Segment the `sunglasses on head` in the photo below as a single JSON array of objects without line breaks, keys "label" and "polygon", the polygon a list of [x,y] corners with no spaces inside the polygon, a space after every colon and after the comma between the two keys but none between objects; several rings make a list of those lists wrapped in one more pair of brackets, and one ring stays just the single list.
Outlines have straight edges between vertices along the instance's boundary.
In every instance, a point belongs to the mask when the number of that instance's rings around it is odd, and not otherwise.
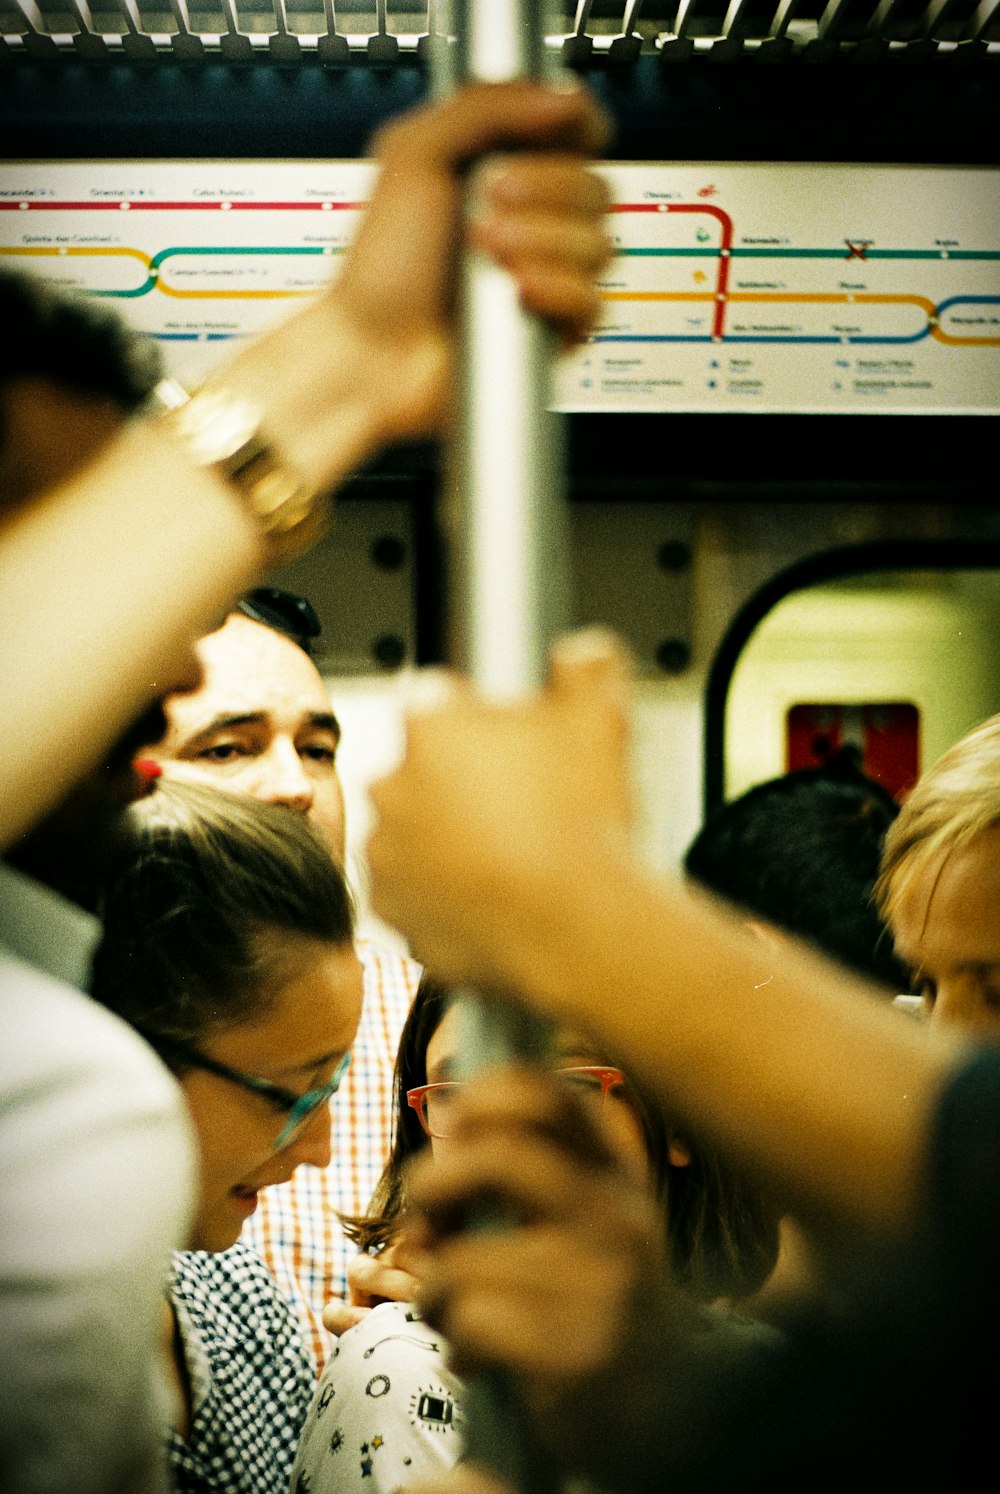
[{"label": "sunglasses on head", "polygon": [[289,591],[273,587],[258,587],[244,594],[237,605],[237,610],[252,620],[263,624],[289,637],[311,656],[313,642],[321,632],[321,621],[309,600]]}]

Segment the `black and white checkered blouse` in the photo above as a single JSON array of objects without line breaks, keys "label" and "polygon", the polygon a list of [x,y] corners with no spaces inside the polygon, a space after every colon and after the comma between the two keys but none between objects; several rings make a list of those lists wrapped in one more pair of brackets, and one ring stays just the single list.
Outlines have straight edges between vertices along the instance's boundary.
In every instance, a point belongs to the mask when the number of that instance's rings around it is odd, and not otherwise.
[{"label": "black and white checkered blouse", "polygon": [[175,1431],[168,1433],[168,1461],[173,1488],[180,1494],[286,1494],[299,1436],[315,1385],[314,1373],[303,1348],[297,1319],[258,1255],[239,1243],[223,1253],[175,1252],[169,1294],[176,1313],[192,1391],[192,1420],[187,1441]]}]

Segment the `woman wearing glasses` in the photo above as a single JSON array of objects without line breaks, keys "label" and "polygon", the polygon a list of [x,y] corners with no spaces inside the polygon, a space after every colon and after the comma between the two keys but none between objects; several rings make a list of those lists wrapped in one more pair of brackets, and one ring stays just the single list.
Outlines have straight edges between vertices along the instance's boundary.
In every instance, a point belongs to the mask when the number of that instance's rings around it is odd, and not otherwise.
[{"label": "woman wearing glasses", "polygon": [[177,1410],[166,1448],[174,1487],[181,1494],[286,1494],[296,1443],[315,1383],[293,1313],[256,1254],[236,1242],[263,1189],[287,1180],[302,1163],[324,1166],[330,1157],[330,1100],[346,1070],[361,1008],[362,974],[352,943],[352,909],[342,875],[303,818],[276,807],[198,787],[159,782],[150,795],[132,807],[128,832],[109,880],[104,907],[105,933],[94,963],[93,995],[136,1027],[176,1075],[188,1105],[200,1152],[200,1190],[187,1251],[175,1253],[164,1309]]},{"label": "woman wearing glasses", "polygon": [[[653,1211],[664,1267],[698,1305],[733,1303],[756,1292],[775,1265],[778,1239],[776,1213],[760,1192],[706,1150],[692,1146],[622,1070],[609,1064],[571,1032],[555,1032],[551,1063],[583,1125],[592,1124],[627,1183],[624,1196],[639,1190],[659,1206]],[[459,1458],[462,1446],[462,1384],[448,1363],[447,1347],[408,1302],[382,1301],[341,1339],[321,1378],[302,1436],[291,1488],[315,1494],[377,1494],[404,1488]],[[406,1273],[407,1164],[420,1153],[446,1150],[456,1102],[464,1086],[455,1080],[461,1038],[460,1011],[450,1004],[448,990],[423,977],[402,1035],[394,1082],[395,1123],[393,1148],[366,1216],[344,1223],[361,1250],[375,1254],[390,1250],[395,1267],[383,1273],[384,1289],[411,1293],[417,1281]],[[600,1229],[615,1229],[615,1215],[602,1213]],[[539,1292],[555,1292],[555,1282],[537,1282]]]}]

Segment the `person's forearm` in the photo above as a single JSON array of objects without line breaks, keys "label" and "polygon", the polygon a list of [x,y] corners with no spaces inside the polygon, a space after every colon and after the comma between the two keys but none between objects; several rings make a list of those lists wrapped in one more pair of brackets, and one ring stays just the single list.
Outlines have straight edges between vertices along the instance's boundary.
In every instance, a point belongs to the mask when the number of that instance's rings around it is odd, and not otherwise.
[{"label": "person's forearm", "polygon": [[178,445],[143,421],[127,428],[99,460],[37,504],[26,509],[6,528],[0,551],[0,713],[0,846],[8,846],[92,766],[147,703],[194,666],[189,649],[194,637],[216,624],[239,592],[264,568],[266,549],[260,527],[239,495],[216,473],[195,467]]},{"label": "person's forearm", "polygon": [[958,1061],[960,1049],[900,1015],[862,985],[804,949],[766,946],[719,906],[654,880],[624,852],[565,846],[546,875],[551,885],[534,906],[550,909],[546,925],[529,938],[511,939],[513,981],[561,1019],[584,1023],[599,1032],[605,1046],[645,1074],[682,1118],[773,1182],[806,1214],[879,1233],[905,1228],[918,1206],[931,1117],[942,1086]]},{"label": "person's forearm", "polygon": [[[56,801],[148,699],[175,687],[177,652],[220,617],[242,589],[277,558],[260,531],[303,533],[309,491],[329,492],[386,443],[433,436],[448,413],[454,278],[465,167],[477,155],[511,145],[523,147],[484,191],[474,231],[477,244],[513,274],[526,309],[549,319],[564,337],[581,337],[596,312],[595,277],[611,251],[603,225],[605,194],[584,166],[606,133],[601,116],[582,90],[523,84],[477,86],[387,127],[373,145],[382,171],[360,231],[336,283],[292,319],[242,347],[191,401],[173,388],[166,430],[136,425],[84,473],[48,497],[36,497],[4,533],[0,573],[0,628],[4,657],[0,673],[0,850]],[[193,433],[209,437],[210,460],[235,463],[231,481],[198,468],[183,444]]]},{"label": "person's forearm", "polygon": [[[198,466],[167,422],[141,418],[131,423],[97,461],[7,526],[0,552],[0,635],[5,640],[0,673],[0,706],[5,726],[0,754],[0,848],[5,847],[59,799],[61,792],[88,770],[143,707],[186,672],[185,654],[194,638],[218,623],[238,595],[273,563],[269,544],[244,495],[214,469]],[[331,293],[244,350],[208,382],[233,398],[251,401],[276,460],[320,495],[328,493],[382,440],[378,393],[358,365],[362,343],[346,325],[344,309]]]},{"label": "person's forearm", "polygon": [[[375,356],[360,327],[352,324],[350,308],[336,287],[246,347],[207,381],[209,387],[219,385],[229,394],[252,401],[260,414],[262,428],[276,449],[310,488],[329,494],[362,463],[397,434],[392,423],[393,408],[384,388],[380,388]],[[404,370],[399,365],[393,370],[397,383],[404,383]],[[401,364],[403,351],[391,348],[395,363]]]}]

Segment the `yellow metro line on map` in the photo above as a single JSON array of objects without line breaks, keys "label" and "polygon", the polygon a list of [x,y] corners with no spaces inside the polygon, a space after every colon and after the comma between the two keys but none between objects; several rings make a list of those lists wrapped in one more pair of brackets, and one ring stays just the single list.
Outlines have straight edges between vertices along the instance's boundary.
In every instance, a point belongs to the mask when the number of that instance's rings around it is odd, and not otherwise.
[{"label": "yellow metro line on map", "polygon": [[[160,251],[155,258],[136,248],[123,246],[0,246],[0,255],[43,257],[125,257],[137,260],[146,268],[148,283],[130,294],[137,295],[153,288],[175,299],[253,299],[262,300],[300,298],[315,295],[316,288],[286,289],[212,289],[202,290],[177,288],[168,284],[159,272],[159,264],[172,255],[203,253],[297,255],[304,252],[325,257],[342,251],[335,245],[308,251],[291,248],[254,249],[228,248],[222,251],[196,248]],[[926,297],[911,294],[841,293],[710,292],[602,291],[601,300],[609,302],[696,302],[715,305],[721,298],[728,304],[892,304],[917,306],[927,314],[929,334],[945,345],[965,347],[1000,345],[1000,337],[982,336],[956,337],[945,332],[939,325],[936,305]]]},{"label": "yellow metro line on map", "polygon": [[[955,337],[943,331],[938,323],[937,306],[928,298],[911,294],[865,293],[772,293],[727,292],[723,297],[727,303],[759,304],[763,303],[782,304],[905,304],[917,306],[927,314],[931,335],[941,342],[953,346],[1000,346],[1000,337]],[[612,302],[698,302],[714,305],[719,298],[716,292],[662,292],[648,291],[626,292],[601,292],[601,300]]]},{"label": "yellow metro line on map", "polygon": [[147,274],[147,283],[131,292],[112,292],[107,294],[135,297],[152,290],[158,290],[165,295],[181,299],[280,299],[313,296],[317,288],[253,290],[228,289],[224,290],[187,290],[169,286],[159,272],[159,264],[171,255],[221,252],[231,256],[243,253],[295,256],[304,253],[326,256],[342,252],[338,247],[326,246],[322,249],[304,251],[293,246],[263,250],[234,247],[221,251],[202,248],[160,251],[155,257],[137,249],[123,246],[108,247],[84,246],[75,247],[57,246],[0,246],[0,255],[64,257],[118,256],[137,259],[143,264]]},{"label": "yellow metro line on map", "polygon": [[51,257],[118,257],[125,256],[139,260],[149,272],[151,265],[151,256],[138,249],[120,246],[108,247],[89,246],[83,247],[55,246],[0,246],[0,255]]}]

